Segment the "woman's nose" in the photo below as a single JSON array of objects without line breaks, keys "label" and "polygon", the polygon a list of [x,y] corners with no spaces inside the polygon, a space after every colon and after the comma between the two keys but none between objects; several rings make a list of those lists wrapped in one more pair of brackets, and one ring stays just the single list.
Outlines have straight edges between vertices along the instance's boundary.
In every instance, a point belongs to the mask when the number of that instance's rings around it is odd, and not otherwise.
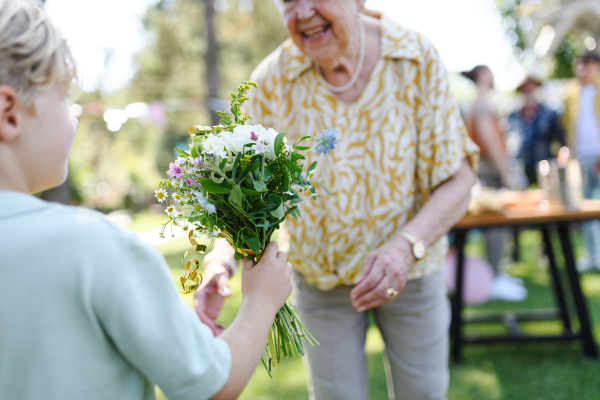
[{"label": "woman's nose", "polygon": [[303,20],[307,20],[311,18],[315,13],[315,11],[313,5],[313,0],[298,0],[296,4],[296,15],[298,19]]}]

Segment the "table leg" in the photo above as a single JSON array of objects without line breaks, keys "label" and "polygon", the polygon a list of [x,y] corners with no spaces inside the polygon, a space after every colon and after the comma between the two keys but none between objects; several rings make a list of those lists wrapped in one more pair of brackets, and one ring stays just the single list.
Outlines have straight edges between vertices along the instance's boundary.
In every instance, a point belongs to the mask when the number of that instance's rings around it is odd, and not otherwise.
[{"label": "table leg", "polygon": [[457,252],[455,290],[452,305],[452,320],[451,327],[452,347],[452,357],[455,362],[460,362],[461,357],[462,337],[462,321],[463,295],[464,273],[464,251],[468,230],[458,230],[455,233],[454,246]]},{"label": "table leg", "polygon": [[513,262],[517,262],[521,261],[519,243],[519,238],[520,230],[518,226],[516,226],[512,228],[513,240],[513,247],[512,256]]},{"label": "table leg", "polygon": [[563,322],[563,328],[567,333],[571,333],[572,331],[569,314],[566,303],[565,296],[560,277],[551,241],[550,229],[546,226],[544,226],[540,229],[543,239],[544,249],[549,261],[549,267],[553,283],[555,298],[561,314],[560,316]]},{"label": "table leg", "polygon": [[591,326],[587,306],[580,287],[579,275],[575,267],[575,262],[574,255],[569,233],[569,227],[568,223],[558,224],[558,232],[565,261],[565,265],[569,280],[580,324],[580,329],[584,347],[584,353],[589,356],[594,358],[598,358],[598,353],[591,330]]}]

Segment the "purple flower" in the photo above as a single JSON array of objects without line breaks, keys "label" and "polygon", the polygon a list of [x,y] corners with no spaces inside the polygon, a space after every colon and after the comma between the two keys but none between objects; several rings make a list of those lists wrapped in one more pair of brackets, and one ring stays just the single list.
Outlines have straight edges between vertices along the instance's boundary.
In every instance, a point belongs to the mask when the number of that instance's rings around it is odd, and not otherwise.
[{"label": "purple flower", "polygon": [[183,168],[180,166],[173,163],[170,163],[169,167],[169,171],[167,171],[168,176],[171,178],[176,177],[177,179],[181,178],[181,175],[183,171]]},{"label": "purple flower", "polygon": [[194,185],[194,180],[191,178],[189,177],[185,179],[186,183],[191,186]]},{"label": "purple flower", "polygon": [[252,130],[251,135],[251,140],[254,141],[258,141],[259,138],[258,135],[254,132]]},{"label": "purple flower", "polygon": [[198,168],[201,167],[199,166],[203,163],[203,159],[202,156],[199,156],[192,160],[193,165]]}]

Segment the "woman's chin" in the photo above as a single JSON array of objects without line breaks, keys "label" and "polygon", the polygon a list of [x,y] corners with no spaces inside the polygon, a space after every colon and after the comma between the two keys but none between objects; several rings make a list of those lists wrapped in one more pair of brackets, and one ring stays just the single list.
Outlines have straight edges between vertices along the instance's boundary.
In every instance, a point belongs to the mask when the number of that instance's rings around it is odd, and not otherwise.
[{"label": "woman's chin", "polygon": [[304,52],[311,60],[315,62],[321,66],[326,66],[329,64],[331,64],[334,59],[333,55],[334,56],[337,52],[335,46],[324,45],[326,46],[318,46],[320,47],[313,46],[305,47]]}]

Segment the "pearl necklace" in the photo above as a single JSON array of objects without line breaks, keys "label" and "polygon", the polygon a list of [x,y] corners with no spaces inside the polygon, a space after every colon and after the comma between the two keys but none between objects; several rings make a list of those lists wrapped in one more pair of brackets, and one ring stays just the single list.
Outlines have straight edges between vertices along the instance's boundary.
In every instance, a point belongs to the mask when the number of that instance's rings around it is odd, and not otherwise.
[{"label": "pearl necklace", "polygon": [[[359,57],[356,69],[353,75],[348,83],[342,86],[335,86],[326,81],[323,76],[324,82],[330,91],[337,93],[341,93],[346,91],[350,89],[357,81],[362,70],[365,54],[365,27],[359,12],[358,21],[359,28],[360,44]],[[317,72],[322,75],[322,73],[317,63],[314,61],[314,65]]]}]

